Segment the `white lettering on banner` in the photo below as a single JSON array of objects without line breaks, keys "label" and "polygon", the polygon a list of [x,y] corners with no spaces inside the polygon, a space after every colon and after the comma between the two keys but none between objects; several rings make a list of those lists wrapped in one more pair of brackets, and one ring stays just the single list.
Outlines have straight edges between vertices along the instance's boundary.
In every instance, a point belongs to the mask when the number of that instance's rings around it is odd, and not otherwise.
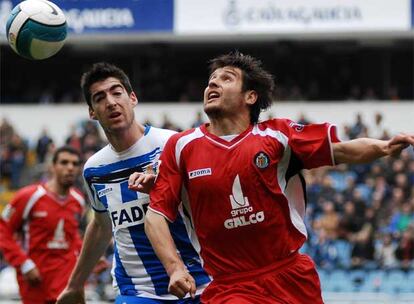
[{"label": "white lettering on banner", "polygon": [[213,0],[205,1],[183,0],[175,0],[175,9],[174,30],[176,34],[203,34],[207,35],[220,34],[248,33],[252,34],[263,33],[307,33],[355,31],[378,31],[392,30],[411,31],[410,0],[356,0],[338,1],[316,0]]},{"label": "white lettering on banner", "polygon": [[68,27],[73,29],[77,33],[81,33],[87,28],[97,29],[98,28],[114,29],[123,28],[129,28],[134,27],[135,23],[134,17],[132,11],[127,8],[104,8],[100,9],[75,9],[63,10],[67,20]]},{"label": "white lettering on banner", "polygon": [[338,21],[345,22],[357,20],[361,20],[363,17],[360,8],[356,6],[345,6],[319,7],[300,6],[289,8],[279,8],[276,3],[268,3],[264,6],[252,6],[247,8],[243,11],[238,9],[236,5],[237,2],[234,0],[230,2],[228,10],[224,14],[224,23],[231,27],[239,25],[243,23],[250,24],[266,23],[285,22],[291,22],[307,24],[315,22],[325,22]]}]

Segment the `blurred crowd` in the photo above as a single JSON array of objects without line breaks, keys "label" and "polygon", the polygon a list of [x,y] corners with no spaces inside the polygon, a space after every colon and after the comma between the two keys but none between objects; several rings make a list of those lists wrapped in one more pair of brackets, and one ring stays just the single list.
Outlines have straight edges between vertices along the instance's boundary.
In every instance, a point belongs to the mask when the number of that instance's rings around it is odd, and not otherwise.
[{"label": "blurred crowd", "polygon": [[[312,256],[319,267],[327,269],[343,268],[348,269],[352,268],[383,269],[401,268],[405,270],[414,269],[414,157],[413,148],[404,150],[399,158],[384,158],[367,165],[340,165],[333,168],[322,168],[304,172],[307,183],[308,204],[307,209],[307,226],[309,234],[309,239],[303,250]],[[389,134],[382,124],[382,118],[381,114],[376,114],[376,124],[369,129],[364,123],[360,115],[357,115],[354,125],[344,127],[347,139],[352,139],[366,136],[382,139],[389,139]]]},{"label": "blurred crowd", "polygon": [[[393,268],[414,269],[414,154],[411,148],[405,150],[399,158],[384,158],[368,165],[340,165],[334,168],[325,167],[304,172],[307,183],[307,210],[306,223],[309,234],[308,241],[301,250],[311,255],[320,268],[331,269],[341,268],[348,269],[354,268],[387,269]],[[54,139],[48,135],[48,130],[44,130],[34,146],[29,146],[27,141],[18,134],[7,119],[3,119],[0,126],[0,211],[10,199],[15,191],[22,186],[35,181],[41,181],[47,178],[47,166],[55,146]],[[85,160],[106,144],[96,123],[89,120],[71,128],[65,142],[81,151]],[[346,139],[352,139],[367,136],[386,140],[390,136],[383,124],[383,117],[378,112],[375,117],[375,125],[367,126],[360,115],[356,115],[354,124],[343,126]],[[110,282],[109,273],[105,272],[93,280],[105,283],[97,284],[99,293],[105,294],[104,285]],[[163,124],[158,127],[179,130],[166,115]],[[191,127],[195,127],[203,123],[202,115],[198,112]],[[303,115],[297,118],[298,123],[307,124],[312,121]],[[0,269],[5,266],[0,253]],[[108,258],[113,254],[109,248]]]},{"label": "blurred crowd", "polygon": [[[236,49],[261,59],[265,68],[275,76],[277,101],[327,101],[338,100],[369,101],[378,100],[407,101],[414,99],[413,82],[413,45],[410,40],[384,46],[373,47],[356,41],[299,41],[276,41],[269,43],[246,43],[234,41],[226,43],[215,43],[127,44],[101,45],[94,47],[91,43],[90,48],[66,48],[56,56],[41,62],[22,60],[6,45],[0,47],[2,58],[2,71],[9,77],[2,82],[0,95],[2,102],[18,104],[26,103],[43,104],[77,103],[82,101],[79,86],[79,79],[82,72],[89,68],[92,63],[100,61],[109,61],[123,68],[130,77],[131,83],[141,102],[179,101],[184,102],[200,102],[208,79],[208,61],[219,55]],[[37,75],[27,82],[27,75]],[[17,69],[26,73],[14,73]]]}]

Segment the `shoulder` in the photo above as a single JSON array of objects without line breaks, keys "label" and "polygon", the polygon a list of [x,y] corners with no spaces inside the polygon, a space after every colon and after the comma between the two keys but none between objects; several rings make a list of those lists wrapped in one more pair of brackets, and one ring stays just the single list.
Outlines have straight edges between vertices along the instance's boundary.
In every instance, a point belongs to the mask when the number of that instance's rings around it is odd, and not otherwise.
[{"label": "shoulder", "polygon": [[17,191],[14,197],[14,200],[21,199],[28,199],[39,190],[39,186],[42,190],[44,188],[39,184],[32,184],[27,186],[26,186]]},{"label": "shoulder", "polygon": [[175,134],[177,134],[177,132],[172,130],[159,128],[151,126],[148,131],[147,137],[148,136],[166,137],[168,138]]},{"label": "shoulder", "polygon": [[77,188],[76,187],[72,187],[70,190],[70,193],[73,198],[83,207],[85,205],[85,201],[84,196],[81,191]]},{"label": "shoulder", "polygon": [[288,128],[291,127],[296,124],[295,122],[290,119],[286,118],[273,118],[275,119],[271,119],[264,121],[263,121],[257,124],[260,128],[260,129],[264,129],[268,128],[276,130],[285,131],[287,131]]},{"label": "shoulder", "polygon": [[272,119],[260,122],[254,125],[252,132],[255,135],[259,135],[265,137],[270,137],[278,139],[281,139],[286,142],[286,138],[290,137],[291,131],[295,123],[291,119]]},{"label": "shoulder", "polygon": [[106,162],[107,159],[111,157],[114,153],[110,147],[111,146],[107,145],[101,149],[94,154],[85,162],[84,166],[84,170],[90,167],[96,167]]},{"label": "shoulder", "polygon": [[34,199],[33,203],[43,196],[46,192],[46,190],[39,184],[33,184],[22,188],[16,192],[13,198],[10,203],[10,205],[11,205],[18,208],[22,208],[27,205],[27,204],[30,200]]},{"label": "shoulder", "polygon": [[188,130],[177,133],[170,137],[167,143],[168,146],[173,146],[182,150],[184,147],[198,139],[202,137],[204,137],[204,133],[199,129],[201,128],[193,128]]},{"label": "shoulder", "polygon": [[177,132],[172,130],[159,128],[154,127],[150,126],[145,136],[145,142],[159,145],[163,146],[167,142],[169,138],[175,134],[177,134]]}]

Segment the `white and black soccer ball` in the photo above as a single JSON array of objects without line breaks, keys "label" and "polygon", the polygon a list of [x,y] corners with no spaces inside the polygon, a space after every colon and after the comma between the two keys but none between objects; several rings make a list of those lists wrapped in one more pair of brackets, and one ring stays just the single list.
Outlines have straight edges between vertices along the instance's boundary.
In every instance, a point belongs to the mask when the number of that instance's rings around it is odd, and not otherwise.
[{"label": "white and black soccer ball", "polygon": [[18,4],[12,11],[6,24],[6,32],[8,41],[13,50],[18,54],[27,59],[38,60],[49,58],[58,52],[64,44],[67,34],[67,27],[65,15],[57,5],[49,1],[43,0],[27,0]]}]

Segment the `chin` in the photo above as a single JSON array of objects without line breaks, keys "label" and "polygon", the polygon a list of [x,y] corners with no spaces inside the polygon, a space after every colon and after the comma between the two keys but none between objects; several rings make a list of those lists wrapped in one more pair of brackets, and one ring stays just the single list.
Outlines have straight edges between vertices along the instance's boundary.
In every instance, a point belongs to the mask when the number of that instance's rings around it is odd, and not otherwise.
[{"label": "chin", "polygon": [[64,188],[69,188],[73,186],[75,182],[74,180],[67,180],[62,182],[62,186],[66,187]]},{"label": "chin", "polygon": [[215,117],[220,116],[220,115],[222,111],[218,105],[210,104],[208,104],[204,106],[204,111],[207,115],[207,116],[211,117]]}]

